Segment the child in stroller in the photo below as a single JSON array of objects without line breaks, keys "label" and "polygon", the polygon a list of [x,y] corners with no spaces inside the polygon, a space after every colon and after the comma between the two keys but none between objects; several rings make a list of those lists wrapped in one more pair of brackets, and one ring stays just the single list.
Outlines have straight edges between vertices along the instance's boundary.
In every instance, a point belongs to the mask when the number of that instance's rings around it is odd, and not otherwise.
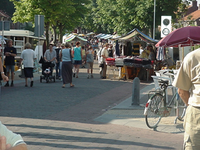
[{"label": "child in stroller", "polygon": [[53,74],[53,69],[55,65],[56,64],[54,64],[50,62],[43,62],[42,65],[42,76],[40,76],[40,82],[42,82],[42,79],[46,80],[47,84],[48,82],[53,80],[55,83],[55,75],[51,75]]}]

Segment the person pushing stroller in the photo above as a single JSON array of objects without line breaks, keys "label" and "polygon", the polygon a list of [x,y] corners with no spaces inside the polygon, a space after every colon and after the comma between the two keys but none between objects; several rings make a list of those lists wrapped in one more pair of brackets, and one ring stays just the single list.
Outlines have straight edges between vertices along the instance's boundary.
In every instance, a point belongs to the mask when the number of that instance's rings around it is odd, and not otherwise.
[{"label": "person pushing stroller", "polygon": [[53,48],[53,43],[50,43],[48,51],[47,49],[44,55],[44,61],[46,62],[50,62],[54,65],[51,66],[54,67],[56,62],[56,52]]},{"label": "person pushing stroller", "polygon": [[43,76],[44,75],[49,77],[50,76],[52,76],[54,65],[55,67],[56,59],[56,52],[53,48],[53,45],[55,44],[51,43],[50,43],[48,51],[47,49],[44,55],[44,61],[42,65]]}]

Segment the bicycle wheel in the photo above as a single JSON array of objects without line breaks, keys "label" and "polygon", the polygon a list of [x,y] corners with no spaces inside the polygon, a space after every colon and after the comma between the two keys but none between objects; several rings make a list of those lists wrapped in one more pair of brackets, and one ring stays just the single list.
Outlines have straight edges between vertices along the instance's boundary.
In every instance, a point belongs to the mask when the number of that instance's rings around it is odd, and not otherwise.
[{"label": "bicycle wheel", "polygon": [[179,97],[177,101],[176,102],[176,114],[177,118],[179,121],[183,121],[184,120],[185,112],[187,107],[185,103],[184,103],[180,97]]},{"label": "bicycle wheel", "polygon": [[159,109],[164,105],[163,101],[164,97],[161,94],[157,93],[152,96],[151,97],[149,101],[147,102],[146,107],[148,107],[145,116],[146,125],[150,128],[156,128],[162,117],[159,114]]}]

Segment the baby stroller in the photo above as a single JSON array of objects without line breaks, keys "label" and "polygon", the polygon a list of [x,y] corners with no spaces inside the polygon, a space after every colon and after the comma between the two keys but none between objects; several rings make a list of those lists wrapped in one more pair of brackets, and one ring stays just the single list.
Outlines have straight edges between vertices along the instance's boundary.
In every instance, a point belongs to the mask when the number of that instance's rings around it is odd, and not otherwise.
[{"label": "baby stroller", "polygon": [[42,75],[40,77],[40,81],[41,83],[43,79],[47,81],[46,82],[47,84],[50,80],[51,81],[55,82],[55,77],[56,79],[55,75],[51,75],[53,74],[53,69],[55,65],[56,64],[54,64],[50,62],[43,62],[42,65]]}]

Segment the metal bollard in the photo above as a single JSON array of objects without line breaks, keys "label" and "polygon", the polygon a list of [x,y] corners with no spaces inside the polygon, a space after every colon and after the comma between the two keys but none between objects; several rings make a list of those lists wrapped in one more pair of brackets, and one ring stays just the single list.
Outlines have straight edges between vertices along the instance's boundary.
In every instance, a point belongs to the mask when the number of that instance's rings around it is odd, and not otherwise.
[{"label": "metal bollard", "polygon": [[138,77],[135,77],[133,81],[132,97],[132,105],[138,105],[139,107],[140,101],[139,103],[140,99],[140,81]]}]

